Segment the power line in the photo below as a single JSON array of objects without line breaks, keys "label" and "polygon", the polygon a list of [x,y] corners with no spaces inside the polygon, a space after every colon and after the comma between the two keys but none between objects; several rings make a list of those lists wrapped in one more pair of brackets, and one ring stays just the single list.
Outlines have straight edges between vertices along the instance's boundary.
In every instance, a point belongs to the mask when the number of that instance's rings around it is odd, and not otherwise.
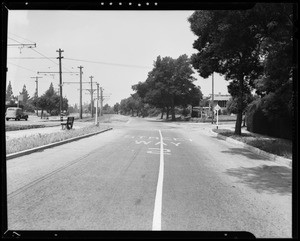
[{"label": "power line", "polygon": [[10,39],[18,43],[22,44],[22,43],[12,38],[8,37],[8,39]]},{"label": "power line", "polygon": [[131,65],[123,64],[115,63],[111,63],[99,61],[84,60],[80,59],[66,58],[64,59],[67,60],[78,61],[85,62],[99,64],[109,65],[114,66],[124,67],[139,68],[148,69],[152,67],[147,66]]},{"label": "power line", "polygon": [[42,56],[49,60],[57,65],[59,65],[59,64],[52,60],[48,57],[46,56],[34,49],[30,48],[31,49]]},{"label": "power line", "polygon": [[56,57],[9,57],[6,59],[46,59],[51,58],[49,59],[53,58],[51,59],[56,59]]},{"label": "power line", "polygon": [[[31,48],[33,50],[45,58],[49,60],[57,65],[60,65],[54,61],[49,58],[51,57],[48,57],[41,53],[36,50],[35,50]],[[65,69],[69,71],[71,71],[71,70],[65,67],[62,67]]]},{"label": "power line", "polygon": [[13,35],[22,39],[30,42],[34,43],[36,43],[32,41],[24,38],[20,36],[13,33],[9,32],[9,34]]},{"label": "power line", "polygon": [[36,72],[36,71],[29,69],[26,68],[19,65],[14,64],[10,62],[6,62],[12,65],[14,65],[23,69],[28,70],[26,71]]}]

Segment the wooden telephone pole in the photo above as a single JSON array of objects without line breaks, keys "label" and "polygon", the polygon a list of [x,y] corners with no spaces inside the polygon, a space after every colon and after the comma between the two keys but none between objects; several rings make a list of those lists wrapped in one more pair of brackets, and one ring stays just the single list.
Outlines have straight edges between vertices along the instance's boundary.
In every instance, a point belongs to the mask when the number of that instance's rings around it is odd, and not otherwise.
[{"label": "wooden telephone pole", "polygon": [[59,87],[60,85],[60,120],[63,121],[62,111],[63,107],[62,91],[62,71],[61,60],[63,57],[61,55],[62,51],[63,53],[64,51],[60,49],[59,50],[55,51],[59,53],[59,58],[58,56],[59,62],[59,68],[60,82]]}]

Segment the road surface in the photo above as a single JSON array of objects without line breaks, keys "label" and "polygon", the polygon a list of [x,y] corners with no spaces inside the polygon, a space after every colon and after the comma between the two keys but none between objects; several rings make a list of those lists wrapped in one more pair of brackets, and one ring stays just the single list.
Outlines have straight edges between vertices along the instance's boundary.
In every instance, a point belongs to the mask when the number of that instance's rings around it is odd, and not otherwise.
[{"label": "road surface", "polygon": [[131,118],[129,122],[113,126],[113,130],[88,138],[7,161],[8,225],[9,230],[169,230],[192,231],[249,231],[258,238],[291,238],[292,221],[291,168],[273,162],[249,151],[214,137],[204,125],[172,122],[164,122],[139,118]]}]

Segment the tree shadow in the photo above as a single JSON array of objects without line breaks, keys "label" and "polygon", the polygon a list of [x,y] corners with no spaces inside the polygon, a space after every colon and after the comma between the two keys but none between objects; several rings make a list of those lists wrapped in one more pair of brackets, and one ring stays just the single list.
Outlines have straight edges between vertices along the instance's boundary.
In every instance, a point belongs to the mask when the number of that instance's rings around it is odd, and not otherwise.
[{"label": "tree shadow", "polygon": [[226,153],[234,155],[243,155],[247,157],[247,158],[259,160],[269,160],[265,157],[261,157],[263,156],[254,153],[244,148],[229,148],[229,150],[223,151],[222,152],[222,153]]},{"label": "tree shadow", "polygon": [[239,168],[235,168],[227,169],[226,174],[239,178],[241,182],[254,189],[260,193],[265,192],[273,194],[277,193],[282,195],[291,194],[292,188],[292,171],[290,168],[282,166],[274,166],[262,165],[257,167],[247,168],[243,167]]}]

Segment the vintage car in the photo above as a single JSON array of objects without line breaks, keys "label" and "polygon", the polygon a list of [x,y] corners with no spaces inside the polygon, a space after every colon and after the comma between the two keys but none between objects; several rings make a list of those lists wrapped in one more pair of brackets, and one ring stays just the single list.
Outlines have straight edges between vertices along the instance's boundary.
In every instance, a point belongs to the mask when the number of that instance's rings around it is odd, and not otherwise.
[{"label": "vintage car", "polygon": [[27,122],[28,118],[28,115],[24,113],[22,109],[21,108],[13,107],[9,107],[9,109],[8,107],[6,111],[6,115],[5,117],[7,121],[10,119],[15,119],[16,121],[18,120],[25,119]]}]

